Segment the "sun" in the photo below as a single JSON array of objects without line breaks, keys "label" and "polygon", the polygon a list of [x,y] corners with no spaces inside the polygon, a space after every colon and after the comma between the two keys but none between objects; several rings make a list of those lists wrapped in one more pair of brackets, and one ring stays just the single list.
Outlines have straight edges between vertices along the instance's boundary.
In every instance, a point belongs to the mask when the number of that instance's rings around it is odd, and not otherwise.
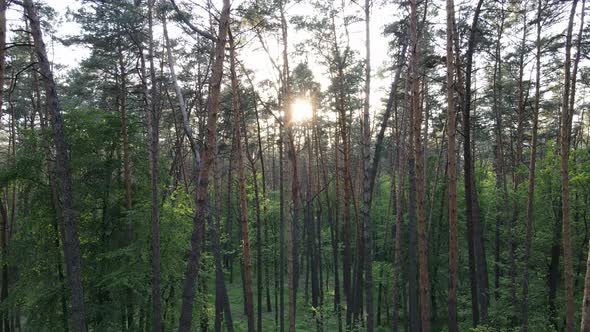
[{"label": "sun", "polygon": [[291,104],[292,118],[293,122],[303,122],[312,118],[313,114],[312,106],[308,100],[302,99],[297,99]]}]

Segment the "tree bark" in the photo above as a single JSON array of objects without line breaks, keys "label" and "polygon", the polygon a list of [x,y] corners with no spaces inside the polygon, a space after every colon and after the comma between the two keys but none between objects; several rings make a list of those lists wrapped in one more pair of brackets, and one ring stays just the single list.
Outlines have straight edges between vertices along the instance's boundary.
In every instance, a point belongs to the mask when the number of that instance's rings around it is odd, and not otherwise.
[{"label": "tree bark", "polygon": [[529,282],[530,258],[532,247],[532,231],[534,216],[535,173],[536,169],[537,140],[538,124],[538,120],[540,104],[541,68],[541,40],[542,0],[539,0],[538,3],[536,29],[537,27],[536,44],[536,65],[535,98],[532,119],[532,130],[528,185],[525,231],[525,242],[524,265],[523,288],[522,311],[522,332],[528,332],[528,304]]},{"label": "tree bark", "polygon": [[195,210],[196,218],[194,218],[191,239],[191,245],[189,253],[189,259],[183,285],[182,302],[179,325],[179,332],[186,332],[190,331],[192,322],[192,311],[194,303],[195,289],[202,246],[204,229],[205,207],[208,196],[209,174],[215,155],[217,140],[217,120],[219,111],[221,82],[223,74],[223,67],[225,52],[226,37],[229,25],[230,9],[230,0],[224,0],[219,22],[219,29],[210,79],[210,92],[207,109],[206,148],[203,155],[203,160],[198,174],[197,202]]},{"label": "tree bark", "polygon": [[296,292],[298,272],[297,265],[297,243],[298,239],[297,232],[297,227],[300,205],[298,171],[296,150],[294,142],[293,127],[293,116],[291,106],[291,95],[289,81],[288,47],[287,22],[285,15],[285,0],[281,0],[280,7],[281,27],[283,47],[282,53],[283,63],[283,105],[285,117],[284,127],[285,126],[284,138],[287,145],[287,154],[291,170],[291,196],[293,203],[292,211],[293,214],[292,221],[287,221],[286,236],[287,234],[287,258],[289,305],[289,332],[295,332],[296,298]]},{"label": "tree bark", "polygon": [[232,94],[232,105],[234,113],[234,126],[237,150],[236,151],[237,155],[238,185],[240,208],[240,219],[243,254],[244,278],[244,300],[249,332],[255,332],[255,327],[254,308],[252,286],[252,278],[249,234],[248,225],[248,215],[244,166],[244,155],[241,128],[241,112],[239,96],[239,89],[235,67],[236,60],[235,57],[235,46],[231,30],[228,30],[230,53],[230,67]]},{"label": "tree bark", "polygon": [[[501,5],[500,21],[498,29],[495,50],[495,59],[493,75],[493,105],[495,125],[494,132],[495,130],[495,158],[494,162],[495,180],[495,188],[498,193],[501,193],[501,199],[498,198],[496,204],[496,229],[495,244],[494,285],[496,298],[498,298],[500,289],[501,265],[501,227],[506,221],[508,230],[510,253],[512,253],[511,244],[512,225],[508,219],[506,206],[509,206],[505,164],[504,159],[503,134],[503,111],[502,106],[503,95],[502,58],[501,49],[502,45],[501,41],[504,30],[505,20],[505,14],[504,3],[502,0]],[[511,283],[512,303],[515,303],[515,283]],[[511,265],[514,261],[512,255],[509,260]],[[510,269],[510,276],[512,276],[512,269]]]},{"label": "tree bark", "polygon": [[372,332],[374,328],[373,318],[373,295],[372,272],[372,252],[371,223],[370,216],[372,187],[371,143],[370,114],[371,60],[370,53],[370,20],[371,0],[365,0],[364,10],[365,16],[365,48],[366,52],[365,63],[365,91],[363,110],[363,128],[362,143],[363,165],[363,207],[362,211],[363,217],[364,257],[366,312],[366,328],[368,332]]},{"label": "tree bark", "polygon": [[448,178],[447,183],[448,205],[449,243],[449,279],[448,302],[448,328],[449,332],[458,332],[457,307],[459,257],[458,227],[457,222],[457,183],[456,118],[454,98],[454,64],[453,60],[454,20],[454,0],[447,0],[446,3],[447,24],[446,29],[446,57],[447,73],[446,71],[447,113],[446,115],[448,144],[447,151],[447,170]]},{"label": "tree bark", "polygon": [[[262,158],[261,151],[262,147],[260,145],[259,148],[258,153],[254,154],[250,151],[248,137],[247,129],[243,119],[240,116],[241,121],[240,126],[243,126],[244,134],[244,140],[245,152],[251,168],[254,193],[254,199],[256,215],[256,239],[257,253],[256,257],[257,261],[256,265],[257,271],[257,330],[262,332],[262,314],[263,308],[262,301],[264,296],[262,283],[263,279],[262,246],[262,231],[261,204],[260,192],[258,182],[258,173],[256,163],[258,157]],[[256,117],[258,113],[256,102],[254,100]],[[236,77],[236,88],[237,86],[237,79]],[[258,124],[257,129],[260,129]],[[235,88],[237,92],[239,89]]]},{"label": "tree bark", "polygon": [[[404,107],[400,117],[398,110],[398,100],[397,96],[399,83],[404,62],[407,59],[406,54],[408,43],[405,37],[401,42],[402,48],[398,56],[397,65],[387,103],[385,116],[389,116],[392,111],[395,116],[395,132],[396,156],[395,169],[396,173],[391,176],[398,176],[397,191],[394,186],[391,193],[395,195],[395,206],[396,212],[395,223],[395,227],[394,264],[393,289],[392,295],[394,311],[392,325],[392,330],[397,331],[397,308],[398,289],[400,269],[399,267],[401,258],[402,225],[401,224],[403,216],[402,205],[404,169],[403,168],[403,154],[401,145],[403,140],[401,133],[401,124],[406,113]],[[379,144],[379,137],[378,136],[375,153],[378,154]],[[384,133],[383,127],[379,134]]]},{"label": "tree bark", "polygon": [[[86,330],[85,320],[81,271],[81,261],[80,244],[77,227],[78,219],[77,213],[74,208],[71,168],[68,153],[68,146],[65,139],[64,125],[56,87],[42,34],[39,17],[34,7],[32,0],[24,0],[23,5],[31,25],[31,33],[33,37],[35,52],[37,56],[39,68],[43,78],[46,95],[46,103],[47,111],[50,115],[56,151],[56,170],[62,202],[64,227],[64,254],[66,258],[66,265],[71,293],[72,325],[74,332],[82,332]],[[0,71],[4,69],[3,61],[0,61]],[[0,31],[0,43],[2,37]]]},{"label": "tree bark", "polygon": [[[215,330],[220,332],[221,326],[221,314],[225,313],[226,326],[229,331],[233,331],[233,322],[230,308],[222,265],[222,261],[219,234],[219,220],[221,211],[218,205],[221,199],[218,195],[220,195],[220,190],[217,177],[218,172],[214,171],[215,175],[214,184],[216,188],[215,193],[215,209],[216,223],[211,222],[210,227],[212,238],[212,246],[214,258],[216,287],[215,295],[216,311]],[[192,128],[190,124],[183,93],[178,82],[175,69],[175,63],[169,39],[165,15],[163,21],[163,29],[168,63],[170,74],[178,100],[183,122],[183,130],[186,137],[188,138],[190,147],[194,158],[195,170],[199,171],[200,163],[200,155],[198,147],[195,143]],[[216,168],[215,161],[213,167]]]},{"label": "tree bark", "polygon": [[[468,199],[466,202],[466,233],[468,252],[469,280],[470,282],[471,307],[472,315],[472,325],[476,327],[479,323],[480,317],[480,311],[477,288],[477,284],[475,256],[473,224],[470,219],[471,213],[471,203]],[[462,114],[464,114],[463,110],[465,97],[465,88],[463,78],[463,73],[461,67],[460,47],[457,27],[456,26],[456,21],[454,21],[454,35],[455,57],[455,71],[457,82],[456,86],[458,95],[459,105]],[[463,186],[467,189],[468,184],[466,181]],[[466,170],[465,163],[464,165],[463,165]]]},{"label": "tree bark", "polygon": [[279,138],[278,142],[279,148],[279,267],[279,300],[280,304],[279,309],[279,331],[284,332],[285,326],[284,303],[284,279],[285,257],[285,215],[284,179],[284,155],[283,151],[284,141],[283,126],[279,125]]},{"label": "tree bark", "polygon": [[[0,246],[2,278],[2,283],[0,293],[0,303],[5,304],[8,297],[8,269],[7,246],[7,233],[9,221],[7,212],[3,202],[0,199],[0,209],[2,209],[2,215],[0,227]],[[0,119],[2,116],[2,108],[4,91],[5,55],[6,33],[6,13],[7,5],[5,0],[0,0],[0,48],[3,48],[0,52]],[[15,160],[14,155],[16,150],[14,125],[15,119],[14,108],[11,115],[12,131],[12,144],[13,164]],[[4,327],[4,331],[9,332],[10,328],[8,319],[9,311],[10,310],[6,309],[2,311],[2,326]],[[12,204],[15,205],[15,195],[13,190],[13,197]],[[10,102],[10,93],[9,95],[9,104]]]},{"label": "tree bark", "polygon": [[561,189],[562,211],[562,246],[564,262],[564,280],[565,292],[564,296],[565,304],[565,314],[566,322],[565,331],[570,332],[574,331],[573,267],[572,258],[570,217],[569,190],[569,147],[571,132],[571,113],[569,108],[569,104],[571,81],[571,62],[572,32],[576,9],[578,0],[574,0],[571,9],[567,31],[565,46],[564,83],[561,110],[560,139],[560,167]]},{"label": "tree bark", "polygon": [[473,58],[476,42],[476,32],[483,0],[479,0],[475,9],[470,31],[466,56],[465,83],[462,110],[463,115],[464,157],[465,188],[466,206],[466,218],[468,226],[468,238],[469,246],[472,247],[473,255],[472,264],[470,264],[470,271],[472,283],[471,287],[476,291],[474,295],[472,291],[472,297],[476,295],[479,308],[478,313],[474,312],[474,326],[479,325],[479,318],[483,321],[487,321],[488,303],[488,288],[487,265],[483,240],[483,230],[481,224],[478,198],[475,180],[475,168],[472,153],[471,128],[471,82],[472,76]]},{"label": "tree bark", "polygon": [[163,326],[161,296],[161,263],[160,240],[160,220],[158,170],[159,156],[159,121],[160,117],[158,80],[156,76],[156,70],[154,60],[153,21],[153,8],[156,0],[150,0],[148,3],[148,58],[150,74],[151,88],[147,97],[148,102],[146,112],[148,139],[148,157],[150,180],[151,208],[151,245],[152,255],[151,259],[152,267],[152,307],[153,331],[158,332],[163,331]]},{"label": "tree bark", "polygon": [[425,202],[424,159],[424,152],[422,144],[422,132],[421,128],[423,115],[420,105],[420,86],[418,68],[418,63],[420,55],[418,43],[417,20],[417,0],[411,0],[410,34],[412,53],[410,65],[411,89],[411,111],[413,115],[412,131],[415,165],[415,182],[416,196],[419,266],[419,271],[420,317],[421,331],[426,332],[430,331],[429,285],[428,268],[428,259],[426,251],[427,244],[426,235]]}]

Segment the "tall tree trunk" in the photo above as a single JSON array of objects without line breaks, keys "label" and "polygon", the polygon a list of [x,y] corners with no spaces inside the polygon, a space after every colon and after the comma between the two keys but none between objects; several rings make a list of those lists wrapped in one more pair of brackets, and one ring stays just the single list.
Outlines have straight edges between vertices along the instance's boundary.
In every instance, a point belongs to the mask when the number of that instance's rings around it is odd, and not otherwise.
[{"label": "tall tree trunk", "polygon": [[[494,285],[496,298],[498,298],[500,289],[501,263],[501,226],[507,219],[508,194],[504,159],[503,138],[503,107],[502,64],[501,51],[502,45],[501,41],[504,30],[505,16],[504,2],[502,0],[501,4],[500,21],[497,32],[497,36],[495,50],[495,59],[493,75],[493,105],[495,125],[494,131],[495,133],[495,158],[494,162],[495,176],[496,181],[495,186],[496,191],[501,194],[501,199],[498,198],[496,204],[496,225],[495,244]],[[508,224],[508,233],[511,234],[513,228]],[[511,291],[515,289],[515,284],[511,283]]]},{"label": "tall tree trunk", "polygon": [[239,96],[239,89],[235,66],[236,61],[235,54],[235,47],[231,30],[228,30],[230,53],[230,67],[232,94],[232,105],[234,112],[234,124],[237,152],[238,187],[240,206],[240,218],[242,242],[243,254],[244,278],[244,300],[248,325],[248,332],[255,332],[254,306],[253,302],[252,281],[250,246],[248,224],[248,216],[244,164],[244,155],[241,128],[241,112]]},{"label": "tall tree trunk", "polygon": [[284,304],[284,280],[285,258],[285,215],[284,181],[284,152],[283,154],[284,141],[283,126],[279,125],[279,137],[278,141],[279,149],[279,219],[279,266],[278,264],[279,272],[279,299],[280,303],[279,310],[279,316],[280,332],[284,332],[285,325]]},{"label": "tall tree trunk", "polygon": [[525,231],[524,273],[523,278],[522,321],[522,332],[528,332],[528,311],[529,307],[528,303],[529,283],[530,258],[532,247],[532,232],[534,212],[535,177],[536,165],[537,143],[538,120],[540,104],[541,70],[541,40],[542,0],[539,0],[538,3],[536,29],[537,27],[536,46],[536,65],[535,98],[532,119],[532,130],[528,185]]},{"label": "tall tree trunk", "polygon": [[458,332],[457,305],[459,257],[458,227],[457,222],[457,183],[456,118],[454,98],[454,64],[453,60],[454,20],[454,0],[446,0],[446,24],[446,60],[447,70],[446,74],[447,104],[447,115],[446,113],[448,143],[447,152],[447,170],[448,178],[447,183],[448,205],[449,243],[449,280],[448,303],[448,328],[449,332]]},{"label": "tall tree trunk", "polygon": [[[570,130],[571,132],[571,123],[574,111],[576,85],[578,66],[582,50],[581,48],[581,44],[583,33],[585,13],[585,0],[583,0],[582,4],[580,24],[576,45],[577,50],[572,73],[572,82],[570,102],[569,109],[570,107],[570,117],[569,122]],[[582,307],[581,332],[590,331],[590,248],[589,251],[586,267],[586,273],[584,287],[584,293]]]},{"label": "tall tree trunk", "polygon": [[[319,308],[319,295],[321,284],[319,284],[318,254],[316,244],[316,223],[319,222],[315,220],[313,212],[313,202],[315,194],[314,191],[315,189],[314,176],[312,168],[313,154],[313,144],[311,132],[312,128],[306,128],[305,133],[306,146],[308,155],[307,158],[307,170],[306,211],[307,235],[307,246],[309,254],[311,280],[312,300],[312,308]],[[318,332],[321,328],[321,317],[318,313],[314,311],[313,315],[316,321]],[[315,115],[315,98],[312,96],[312,108]],[[312,123],[315,119],[311,119]]]},{"label": "tall tree trunk", "polygon": [[422,110],[420,106],[420,86],[418,68],[418,64],[420,53],[418,44],[417,15],[417,0],[411,0],[410,35],[412,51],[410,66],[411,88],[411,111],[413,115],[413,123],[411,124],[413,133],[413,143],[415,163],[415,185],[416,189],[418,240],[419,264],[419,278],[420,282],[419,286],[421,317],[420,315],[421,331],[430,332],[429,288],[427,247],[426,238],[425,199],[424,162],[424,153],[422,143]]},{"label": "tall tree trunk", "polygon": [[[342,332],[341,300],[338,258],[339,258],[338,251],[338,208],[339,206],[337,198],[332,206],[329,189],[329,183],[327,174],[326,165],[323,149],[320,141],[321,139],[318,122],[314,120],[315,140],[318,163],[322,173],[324,189],[325,199],[328,211],[327,214],[328,223],[330,228],[330,237],[332,248],[332,259],[334,278],[334,310],[336,313],[338,327],[338,331]],[[337,146],[338,136],[335,132],[334,139],[334,157],[335,169],[338,169],[338,159]],[[335,181],[335,196],[338,197],[339,187],[339,183],[338,174],[336,173],[333,178]]]},{"label": "tall tree trunk", "polygon": [[[502,191],[504,175],[503,170],[504,165],[502,161],[503,157],[502,146],[501,112],[498,100],[498,90],[501,85],[501,37],[503,32],[504,20],[504,4],[502,1],[501,6],[500,23],[497,32],[494,55],[495,59],[492,77],[492,93],[494,117],[494,160],[493,167],[495,175],[495,189],[497,193],[502,192],[504,199],[506,192]],[[498,299],[500,292],[500,279],[501,273],[500,269],[501,261],[501,227],[505,210],[505,201],[496,198],[496,210],[495,241],[494,288],[495,298]]]},{"label": "tall tree trunk", "polygon": [[[392,194],[395,194],[395,209],[396,213],[395,220],[395,230],[394,259],[394,271],[392,291],[393,307],[392,331],[397,331],[398,321],[397,309],[399,293],[399,281],[401,258],[402,224],[401,224],[403,216],[402,205],[404,170],[402,159],[404,159],[402,145],[405,143],[401,133],[401,127],[406,110],[404,106],[401,116],[398,110],[398,87],[404,62],[406,59],[406,53],[408,44],[406,38],[404,38],[401,51],[398,55],[397,66],[388,99],[385,117],[388,116],[387,109],[395,115],[395,136],[396,152],[395,173],[393,176],[398,176],[397,189],[393,188]],[[375,153],[377,155],[379,146],[377,144]]]},{"label": "tall tree trunk", "polygon": [[[33,37],[35,51],[37,55],[39,69],[43,78],[46,95],[46,107],[51,119],[56,153],[56,169],[63,209],[64,221],[64,254],[66,258],[66,265],[71,292],[72,322],[74,332],[82,332],[86,330],[85,322],[83,289],[81,273],[81,263],[80,244],[77,227],[78,217],[74,208],[71,169],[68,153],[68,146],[65,139],[64,125],[52,70],[47,55],[45,44],[43,40],[39,17],[33,4],[32,0],[24,0],[23,5],[31,25],[31,33]],[[4,70],[3,57],[0,57],[0,71]],[[0,43],[3,35],[0,31]]]},{"label": "tall tree trunk", "polygon": [[363,210],[362,208],[363,220],[364,250],[365,288],[366,306],[366,331],[372,332],[374,328],[373,317],[373,296],[372,273],[372,250],[371,227],[370,213],[372,188],[371,177],[371,141],[370,112],[371,62],[370,53],[370,20],[371,0],[365,0],[364,10],[365,16],[365,48],[366,52],[365,63],[365,85],[364,89],[365,95],[363,109],[363,132],[362,139],[363,169]]},{"label": "tall tree trunk", "polygon": [[[127,117],[127,74],[121,45],[118,45],[118,60],[120,85],[119,98],[119,108],[121,119],[121,132],[123,140],[123,170],[126,204],[127,211],[133,209],[132,194],[131,171]],[[127,311],[127,325],[128,329],[132,329],[134,326],[134,298],[133,289],[129,287],[126,291]],[[133,229],[130,222],[127,227],[127,237],[130,245],[133,241]]]},{"label": "tall tree trunk", "polygon": [[262,251],[262,225],[260,201],[261,201],[260,192],[258,185],[258,175],[256,163],[256,157],[250,153],[246,127],[244,129],[244,133],[246,152],[247,157],[248,157],[252,172],[252,178],[254,190],[254,196],[256,216],[256,227],[257,267],[257,312],[257,330],[262,332],[262,314],[263,308],[262,304],[263,292],[263,274]]},{"label": "tall tree trunk", "polygon": [[285,117],[284,125],[285,127],[285,139],[287,146],[287,154],[291,168],[291,197],[293,201],[293,216],[292,221],[287,221],[287,258],[289,305],[289,332],[295,332],[296,299],[296,292],[298,272],[297,265],[297,243],[298,239],[297,232],[297,227],[300,205],[298,171],[297,164],[297,158],[293,132],[293,117],[291,105],[291,95],[289,83],[288,44],[287,27],[287,21],[285,15],[285,10],[286,0],[282,0],[280,5],[281,27],[283,47],[282,53],[283,63],[283,105]]},{"label": "tall tree trunk", "polygon": [[[234,158],[234,153],[235,139],[232,132],[232,139],[229,156],[230,158],[228,167],[227,182],[227,190],[226,194],[227,199],[226,206],[226,230],[225,232],[228,239],[225,248],[226,251],[233,251],[233,237],[234,233],[233,228],[233,209],[232,202],[233,192],[232,194],[233,182]],[[233,282],[233,256],[231,253],[227,253],[224,258],[226,266],[229,270],[229,283],[232,284]]]},{"label": "tall tree trunk", "polygon": [[565,46],[564,83],[561,110],[560,139],[560,167],[561,189],[562,211],[562,232],[564,267],[564,280],[565,292],[564,296],[565,304],[566,332],[574,332],[573,265],[572,260],[571,237],[570,215],[569,192],[569,154],[571,130],[571,113],[569,108],[569,104],[571,81],[571,62],[572,32],[576,9],[578,0],[574,0],[571,9],[567,31]]},{"label": "tall tree trunk", "polygon": [[[259,115],[258,109],[259,108],[255,107],[255,113],[257,133],[258,153],[257,155],[260,162],[261,173],[262,187],[262,201],[264,202],[266,199],[266,188],[267,188],[265,163],[263,153],[263,148]],[[267,259],[264,264],[265,276],[266,299],[267,311],[271,312],[272,308],[270,296],[270,263]],[[264,230],[264,243],[269,244],[269,237],[268,230],[269,226],[267,206],[269,204],[263,204]],[[261,252],[261,248],[259,248],[259,255],[262,256]]]},{"label": "tall tree trunk", "polygon": [[159,158],[159,95],[158,82],[154,60],[153,23],[153,13],[155,0],[148,1],[148,58],[150,74],[151,87],[149,94],[146,113],[148,138],[148,151],[150,182],[151,206],[151,218],[152,280],[152,307],[153,331],[158,332],[163,331],[162,309],[161,298],[161,263],[160,240],[160,221],[159,198],[158,168]]},{"label": "tall tree trunk", "polygon": [[[5,61],[5,56],[6,34],[6,12],[8,4],[7,4],[6,0],[0,0],[0,47],[0,65],[0,118],[2,115],[2,109],[1,107],[3,103],[4,87]],[[24,2],[25,10],[27,10],[28,1],[26,4]]]},{"label": "tall tree trunk", "polygon": [[214,181],[215,203],[215,221],[211,220],[214,218],[209,218],[210,222],[209,225],[212,242],[212,249],[214,257],[215,275],[215,306],[216,314],[214,327],[216,332],[221,332],[221,324],[222,312],[223,312],[226,324],[226,328],[228,332],[233,332],[233,321],[231,311],[231,307],[229,301],[223,268],[223,258],[221,254],[220,234],[221,214],[221,189],[219,178],[220,180],[221,175],[217,165],[217,161],[214,161]]},{"label": "tall tree trunk", "polygon": [[476,41],[476,32],[483,0],[479,0],[475,9],[470,31],[466,56],[465,83],[462,110],[463,115],[464,159],[466,210],[468,229],[468,238],[473,251],[472,267],[470,266],[471,272],[476,276],[471,276],[472,280],[472,288],[475,287],[475,291],[479,308],[477,318],[474,311],[474,325],[479,325],[479,317],[483,321],[487,321],[488,301],[488,287],[487,266],[483,241],[483,232],[480,217],[479,205],[475,180],[475,168],[472,153],[473,145],[471,139],[471,86],[473,59]]},{"label": "tall tree trunk", "polygon": [[[8,277],[7,240],[8,217],[6,209],[0,200],[0,207],[2,210],[2,215],[0,229],[0,248],[2,271],[2,284],[0,292],[0,303],[6,306],[6,300],[8,296]],[[6,33],[6,14],[7,4],[5,0],[0,0],[0,48],[3,48],[0,52],[0,119],[2,116],[2,108],[4,91],[5,55]],[[5,331],[10,331],[10,327],[8,323],[8,310],[2,310],[2,318],[3,326]],[[14,143],[15,141],[15,133],[13,128],[12,146],[13,154],[14,154],[16,147]],[[15,120],[14,108],[11,116],[13,125]],[[13,205],[15,202],[15,198],[13,194]]]},{"label": "tall tree trunk", "polygon": [[342,156],[342,166],[335,171],[341,174],[342,178],[342,209],[338,208],[337,210],[342,210],[342,214],[341,219],[343,223],[343,254],[343,266],[342,270],[343,282],[343,292],[345,297],[346,307],[345,319],[347,328],[351,329],[353,306],[353,300],[351,274],[352,267],[351,228],[351,206],[352,183],[350,171],[350,151],[346,109],[346,94],[344,88],[345,81],[344,68],[346,60],[343,56],[337,41],[337,36],[334,18],[333,18],[330,26],[334,37],[333,45],[334,49],[336,66],[336,86],[337,90],[334,97],[337,111],[337,125],[339,133],[334,135],[340,136]]},{"label": "tall tree trunk", "polygon": [[120,90],[119,105],[121,116],[121,121],[123,141],[123,161],[124,167],[123,167],[126,201],[127,210],[132,208],[132,197],[131,176],[128,133],[127,122],[127,75],[122,50],[119,46],[118,51],[119,72],[120,78]]},{"label": "tall tree trunk", "polygon": [[[250,151],[248,137],[247,127],[246,127],[243,119],[240,120],[243,122],[238,125],[243,126],[245,152],[251,168],[254,193],[254,199],[256,215],[256,226],[257,266],[257,331],[262,331],[262,315],[263,307],[262,302],[264,294],[263,293],[263,286],[262,284],[263,280],[262,245],[262,231],[261,204],[260,192],[258,184],[258,174],[256,162],[259,156],[258,154],[254,154]],[[256,117],[258,112],[255,100],[255,109]],[[236,88],[237,86],[237,76],[236,78]]]},{"label": "tall tree trunk", "polygon": [[405,177],[404,172],[405,172],[403,159],[404,155],[402,144],[406,144],[401,142],[404,138],[400,134],[401,127],[398,124],[397,143],[397,155],[396,168],[398,180],[395,195],[396,214],[395,219],[395,237],[394,260],[394,267],[392,301],[393,312],[392,327],[393,332],[398,332],[398,302],[400,285],[401,263],[402,237],[403,201],[402,199],[403,195],[404,181]]},{"label": "tall tree trunk", "polygon": [[204,229],[205,207],[208,196],[209,174],[215,155],[217,140],[217,119],[219,110],[221,81],[223,74],[223,67],[225,52],[226,37],[229,25],[230,9],[230,0],[224,0],[219,22],[219,30],[216,42],[214,58],[210,80],[210,91],[207,108],[206,148],[204,151],[202,164],[200,165],[196,193],[197,197],[195,211],[196,217],[194,218],[191,239],[191,244],[185,277],[183,285],[182,302],[179,324],[179,332],[186,332],[190,331],[192,322],[192,311],[194,303],[195,289],[202,246]]},{"label": "tall tree trunk", "polygon": [[[214,161],[214,170],[215,176],[214,180],[215,192],[215,223],[211,217],[210,229],[212,236],[212,246],[214,258],[216,287],[215,295],[216,311],[215,330],[220,332],[221,326],[221,313],[225,313],[226,326],[229,331],[233,331],[233,324],[222,265],[219,222],[221,210],[219,206],[221,198],[219,196],[221,192],[219,187],[218,174],[216,168],[217,163]],[[165,15],[163,18],[163,29],[167,56],[170,74],[178,100],[183,122],[183,131],[188,140],[194,158],[195,170],[198,170],[200,166],[200,155],[199,150],[194,140],[193,131],[189,121],[188,113],[181,88],[176,75],[174,58],[172,54],[172,48],[169,40]]]},{"label": "tall tree trunk", "polygon": [[[55,167],[55,162],[47,161],[47,172],[52,206],[55,217],[52,221],[52,226],[54,230],[55,234],[54,244],[56,252],[56,266],[58,274],[58,280],[61,285],[61,291],[60,298],[62,313],[63,328],[65,332],[69,332],[67,294],[66,285],[64,281],[62,258],[60,251],[60,236],[62,244],[65,243],[65,235],[63,231],[63,216],[57,185]],[[40,101],[41,97],[38,79],[37,72],[33,70],[33,82],[34,96],[31,97],[32,103],[32,107],[38,112],[40,120],[40,124],[42,132],[49,133],[47,122],[48,115],[46,107],[43,112]],[[51,155],[51,151],[50,144],[48,139],[43,139],[43,147],[47,155]],[[34,63],[34,54],[31,49],[30,59]],[[28,21],[26,25],[28,29]],[[62,231],[60,232],[61,227]]]},{"label": "tall tree trunk", "polygon": [[[468,252],[469,280],[470,282],[471,307],[472,315],[472,326],[476,326],[479,324],[480,316],[480,309],[478,297],[478,289],[476,273],[475,258],[474,235],[473,224],[470,218],[471,214],[471,203],[468,199],[466,202],[466,233]],[[463,115],[464,113],[465,87],[463,79],[463,73],[461,66],[460,47],[456,21],[453,22],[454,34],[455,58],[455,71],[457,82],[457,87],[459,106]],[[464,181],[464,186],[466,190],[468,186],[467,181]],[[465,164],[463,163],[464,169],[467,169]]]},{"label": "tall tree trunk", "polygon": [[[2,257],[1,256],[2,274],[2,283],[0,293],[0,299],[2,304],[6,306],[7,305],[6,300],[8,296],[8,278],[7,249],[6,251],[7,243],[7,231],[9,220],[6,206],[0,198],[0,245]],[[9,309],[3,309],[1,313],[2,321],[0,327],[5,332],[10,332],[9,317]],[[59,242],[57,241],[58,245],[56,249],[60,248],[59,247]],[[61,259],[60,255],[58,255],[58,259],[62,260]],[[59,231],[56,227],[55,232]]]},{"label": "tall tree trunk", "polygon": [[[334,223],[334,237],[335,241],[334,250],[336,250],[334,259],[334,263],[336,267],[340,251],[339,249],[340,237],[341,232],[337,231],[339,230],[341,217],[340,200],[342,189],[341,180],[342,180],[340,168],[340,155],[338,126],[337,123],[334,132],[334,147],[335,189],[335,199],[334,212],[336,221]],[[335,305],[339,322],[339,330],[342,330],[342,308],[341,301],[336,302]],[[345,293],[344,283],[343,285],[343,293]],[[335,276],[335,282],[336,280],[336,274]],[[335,287],[339,287],[337,284]],[[338,299],[341,299],[340,295]]]}]

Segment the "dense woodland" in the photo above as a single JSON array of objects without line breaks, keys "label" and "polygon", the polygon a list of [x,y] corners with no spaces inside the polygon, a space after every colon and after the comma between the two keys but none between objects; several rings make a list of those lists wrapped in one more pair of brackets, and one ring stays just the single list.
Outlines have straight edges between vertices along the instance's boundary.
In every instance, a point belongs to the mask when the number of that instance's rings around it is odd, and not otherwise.
[{"label": "dense woodland", "polygon": [[[402,331],[590,331],[590,262],[588,253],[590,213],[590,31],[585,20],[586,0],[528,0],[337,0],[80,0],[64,16],[81,28],[56,39],[63,15],[50,7],[54,1],[0,0],[0,181],[0,331]],[[68,70],[54,63],[53,44],[89,49],[88,56]],[[388,11],[379,34],[389,42],[377,49],[371,43],[374,14]],[[375,81],[387,81],[386,97],[375,102]],[[371,62],[371,49],[388,53],[385,64]],[[248,67],[254,57],[269,68],[266,74]]]}]

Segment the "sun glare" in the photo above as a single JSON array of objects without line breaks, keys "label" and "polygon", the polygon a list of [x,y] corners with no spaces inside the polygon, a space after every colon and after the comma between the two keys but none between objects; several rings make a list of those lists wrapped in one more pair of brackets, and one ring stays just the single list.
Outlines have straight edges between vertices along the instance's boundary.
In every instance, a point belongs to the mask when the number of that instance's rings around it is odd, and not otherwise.
[{"label": "sun glare", "polygon": [[292,118],[294,122],[302,122],[311,119],[313,112],[312,107],[309,101],[304,99],[296,99],[292,105]]}]

